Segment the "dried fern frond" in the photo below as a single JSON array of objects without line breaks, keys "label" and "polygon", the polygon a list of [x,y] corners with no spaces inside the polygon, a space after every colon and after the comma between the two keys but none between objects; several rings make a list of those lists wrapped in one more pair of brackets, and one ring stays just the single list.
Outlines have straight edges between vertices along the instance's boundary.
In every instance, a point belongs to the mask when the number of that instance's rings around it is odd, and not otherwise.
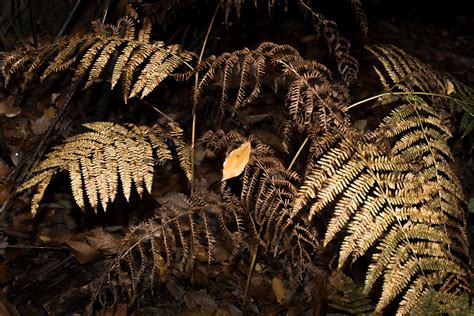
[{"label": "dried fern frond", "polygon": [[[260,241],[271,254],[277,256],[283,253],[295,263],[301,267],[304,262],[310,261],[311,255],[317,247],[316,237],[305,218],[291,217],[291,204],[297,191],[296,184],[299,180],[298,174],[286,169],[281,161],[275,157],[273,150],[263,144],[256,138],[252,137],[248,139],[235,132],[226,133],[221,130],[216,132],[208,132],[203,139],[212,150],[229,152],[244,142],[252,141],[252,150],[249,162],[245,167],[242,178],[242,188],[240,192],[240,202],[256,226],[256,229],[259,233]],[[231,190],[226,181],[221,185],[224,192]]]},{"label": "dried fern frond", "polygon": [[[350,44],[348,40],[341,36],[337,28],[337,25],[334,21],[328,20],[319,13],[314,11],[308,3],[310,1],[298,0],[298,4],[305,15],[309,15],[312,19],[317,36],[319,39],[320,33],[326,39],[330,53],[335,57],[338,67],[339,72],[346,83],[349,84],[353,83],[357,78],[359,65],[357,60],[350,54]],[[357,1],[355,1],[354,5],[356,9],[356,15],[359,20],[364,18],[362,7],[357,5]],[[360,20],[361,24],[366,23],[366,20]]]},{"label": "dried fern frond", "polygon": [[93,32],[86,35],[60,39],[56,44],[36,49],[22,49],[9,53],[3,62],[2,72],[6,85],[10,82],[13,76],[19,74],[22,70],[24,86],[36,75],[40,75],[42,81],[51,74],[75,68],[72,80],[84,82],[84,88],[91,86],[94,82],[103,77],[106,69],[110,69],[111,77],[106,79],[110,81],[112,89],[121,78],[124,100],[137,96],[143,98],[156,88],[167,77],[183,78],[184,74],[175,72],[181,66],[186,67],[185,73],[191,73],[194,69],[189,63],[193,58],[193,54],[183,50],[177,45],[166,45],[162,42],[150,42],[151,24],[145,20],[142,29],[137,30],[133,19],[123,18],[114,26],[95,23]]},{"label": "dried fern frond", "polygon": [[[350,42],[341,36],[337,28],[337,24],[333,21],[327,19],[321,14],[313,10],[311,6],[311,1],[302,0],[298,0],[297,3],[305,17],[309,15],[312,20],[317,38],[323,37],[326,39],[330,53],[335,57],[338,65],[338,69],[346,83],[352,83],[357,79],[358,69],[359,66],[357,60],[349,53],[350,49]],[[362,4],[360,0],[351,0],[357,20],[366,35],[368,31],[368,22]],[[225,11],[226,22],[233,9],[236,13],[237,17],[240,17],[244,0],[219,0]],[[269,13],[276,5],[281,5],[288,9],[288,0],[267,0],[267,6]],[[255,6],[257,7],[257,1],[254,1]]]},{"label": "dried fern frond", "polygon": [[364,7],[361,0],[350,0],[351,3],[353,7],[356,17],[356,19],[360,26],[364,34],[367,35],[368,33],[368,29],[369,23],[366,16],[365,12]]},{"label": "dried fern frond", "polygon": [[252,233],[244,226],[248,223],[247,216],[243,209],[238,207],[238,202],[229,194],[220,195],[208,192],[197,192],[190,196],[179,193],[171,193],[159,199],[161,206],[157,209],[154,217],[134,227],[124,240],[124,250],[117,257],[114,267],[110,272],[109,281],[118,277],[119,286],[124,287],[128,296],[129,302],[134,302],[144,288],[153,288],[157,280],[164,282],[172,275],[190,276],[195,265],[202,264],[210,265],[215,261],[230,260],[230,258],[216,257],[216,247],[235,250],[244,243],[244,238],[253,238],[247,234]]},{"label": "dried fern frond", "polygon": [[[329,143],[316,146],[321,149],[313,155],[305,179],[293,204],[295,214],[308,212],[310,217],[332,209],[332,217],[328,225],[324,242],[327,246],[341,231],[345,233],[339,252],[339,267],[342,268],[350,257],[354,260],[371,252],[372,262],[367,271],[364,292],[368,293],[379,278],[383,276],[382,294],[376,307],[376,313],[381,311],[397,298],[402,297],[398,311],[398,315],[404,315],[413,310],[421,298],[432,289],[456,299],[470,292],[469,250],[465,229],[465,215],[463,209],[463,195],[459,181],[452,167],[453,158],[447,142],[450,135],[438,111],[434,110],[422,97],[410,96],[391,112],[374,134],[347,134],[332,138]],[[454,300],[447,300],[445,304],[455,304]],[[316,138],[313,142],[323,142]]]},{"label": "dried fern frond", "polygon": [[133,186],[141,196],[144,191],[151,192],[152,183],[155,165],[161,165],[174,158],[170,149],[173,148],[178,154],[182,169],[190,178],[190,165],[187,151],[183,142],[180,128],[172,123],[165,127],[157,125],[152,127],[129,125],[122,125],[106,122],[96,122],[83,125],[91,131],[68,138],[65,143],[56,147],[46,157],[32,172],[32,177],[21,185],[18,190],[22,191],[37,185],[37,191],[33,197],[31,212],[35,214],[45,191],[52,177],[59,171],[68,171],[71,182],[72,193],[76,202],[80,208],[84,208],[87,200],[95,210],[100,204],[105,211],[108,202],[113,202],[119,190],[119,185],[124,196],[128,201]]},{"label": "dried fern frond", "polygon": [[450,75],[433,69],[428,65],[398,48],[392,45],[372,45],[367,48],[377,59],[382,64],[382,69],[375,68],[386,91],[401,90],[407,92],[423,92],[427,94],[439,109],[451,110],[453,112],[462,114],[459,126],[460,131],[465,135],[474,130],[474,89],[463,84]]},{"label": "dried fern frond", "polygon": [[199,83],[195,95],[195,102],[198,103],[204,92],[213,81],[220,81],[222,85],[222,93],[219,110],[222,114],[229,106],[231,114],[241,107],[247,106],[262,94],[262,89],[266,86],[279,91],[287,91],[286,102],[288,109],[289,118],[293,127],[300,131],[311,129],[314,124],[323,125],[329,125],[333,123],[340,125],[348,124],[347,117],[344,113],[349,95],[346,87],[338,84],[332,80],[330,71],[324,66],[315,61],[303,59],[294,47],[286,45],[279,45],[267,42],[260,45],[254,50],[244,49],[230,53],[225,53],[212,60],[208,61],[208,68]]}]

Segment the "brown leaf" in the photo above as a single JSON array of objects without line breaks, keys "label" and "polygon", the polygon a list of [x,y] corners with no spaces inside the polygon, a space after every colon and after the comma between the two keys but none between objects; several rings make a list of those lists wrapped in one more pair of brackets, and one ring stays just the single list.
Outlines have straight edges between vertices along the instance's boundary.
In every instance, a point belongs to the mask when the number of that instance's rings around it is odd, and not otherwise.
[{"label": "brown leaf", "polygon": [[20,108],[13,105],[15,97],[15,95],[11,95],[6,98],[7,99],[0,100],[0,115],[4,115],[7,117],[14,117],[20,114],[21,113],[21,109]]},{"label": "brown leaf", "polygon": [[86,233],[85,237],[88,243],[94,248],[108,255],[116,254],[120,252],[122,247],[121,240],[118,236],[109,232],[105,231],[103,228],[99,227]]},{"label": "brown leaf", "polygon": [[11,192],[14,187],[14,185],[10,183],[8,184],[0,184],[0,206],[7,200],[10,195]]},{"label": "brown leaf", "polygon": [[127,316],[128,314],[128,309],[127,304],[118,304],[113,307],[108,308],[99,310],[94,313],[95,316]]},{"label": "brown leaf", "polygon": [[73,253],[76,259],[82,264],[96,260],[101,254],[99,251],[86,243],[78,241],[70,240],[65,242],[72,250]]},{"label": "brown leaf", "polygon": [[283,282],[280,278],[276,277],[275,276],[272,280],[272,288],[275,295],[276,299],[278,303],[282,303],[284,301],[285,297],[285,287]]},{"label": "brown leaf", "polygon": [[0,315],[5,316],[20,316],[20,315],[15,306],[14,306],[4,299],[0,299]]},{"label": "brown leaf", "polygon": [[238,176],[242,173],[249,161],[251,150],[251,146],[250,142],[245,142],[238,148],[232,151],[229,155],[225,160],[223,166],[223,176],[222,181]]},{"label": "brown leaf", "polygon": [[9,166],[2,160],[0,158],[0,182],[4,178],[9,174],[10,170]]},{"label": "brown leaf", "polygon": [[0,284],[3,283],[10,281],[12,274],[7,265],[3,262],[1,263],[0,264]]},{"label": "brown leaf", "polygon": [[40,118],[36,120],[31,123],[31,129],[36,135],[40,135],[45,133],[48,129],[52,122],[53,116],[54,118],[55,111],[54,107],[48,107],[48,108],[44,110],[43,114]]},{"label": "brown leaf", "polygon": [[450,95],[455,92],[455,88],[453,84],[449,79],[447,82],[446,89],[447,87],[447,95]]}]

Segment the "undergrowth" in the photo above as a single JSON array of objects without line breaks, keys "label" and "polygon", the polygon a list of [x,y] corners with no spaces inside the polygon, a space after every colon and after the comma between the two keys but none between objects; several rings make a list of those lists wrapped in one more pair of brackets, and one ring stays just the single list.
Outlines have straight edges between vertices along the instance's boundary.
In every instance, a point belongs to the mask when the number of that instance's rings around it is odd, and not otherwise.
[{"label": "undergrowth", "polygon": [[[157,122],[83,122],[88,131],[73,136],[51,149],[32,170],[26,171],[27,179],[11,176],[10,180],[23,181],[17,191],[35,190],[30,209],[41,221],[41,201],[59,173],[67,173],[74,202],[85,211],[114,212],[118,194],[130,202],[133,195],[155,200],[153,215],[130,224],[112,263],[92,293],[88,312],[123,302],[137,307],[163,283],[215,276],[216,267],[231,266],[243,261],[248,263],[247,281],[237,296],[242,299],[241,309],[256,312],[259,308],[248,306],[249,281],[258,261],[263,265],[277,262],[283,276],[303,286],[313,280],[315,263],[339,282],[338,295],[323,295],[329,309],[354,313],[372,313],[395,312],[399,315],[467,312],[471,285],[470,255],[466,229],[466,202],[450,144],[457,112],[463,114],[458,128],[466,135],[473,131],[473,91],[449,75],[439,72],[391,44],[367,46],[367,53],[372,54],[382,93],[353,104],[350,97],[351,83],[356,82],[359,64],[351,55],[349,42],[340,35],[335,23],[326,19],[306,2],[301,0],[297,4],[303,15],[312,21],[318,37],[324,38],[337,70],[316,60],[306,58],[290,45],[263,42],[253,49],[247,48],[202,58],[176,44],[168,44],[151,38],[152,22],[145,18],[140,24],[131,4],[128,15],[113,25],[95,23],[90,33],[61,38],[55,44],[36,48],[23,48],[3,54],[2,71],[6,86],[21,85],[25,94],[37,79],[45,81],[57,74],[67,74],[77,90],[88,89],[99,82],[106,82],[130,107],[151,106],[147,100],[155,94],[165,94],[170,87],[188,96],[178,108],[156,105],[150,107],[159,112]],[[230,153],[248,141],[251,145],[250,157],[239,177],[221,181],[221,166]],[[376,128],[368,130],[357,128],[350,115],[352,108],[365,106],[369,102],[383,109],[383,117]],[[181,174],[182,189],[157,196],[152,193],[156,180]],[[243,14],[244,1],[221,1],[225,21]],[[367,32],[367,22],[359,1],[352,1],[363,31]],[[190,115],[195,115],[198,123],[195,129],[189,128]],[[278,9],[278,1],[266,1],[270,11]],[[311,297],[316,309],[322,297]],[[262,128],[274,136],[265,138]],[[197,162],[190,157],[199,151]]]}]

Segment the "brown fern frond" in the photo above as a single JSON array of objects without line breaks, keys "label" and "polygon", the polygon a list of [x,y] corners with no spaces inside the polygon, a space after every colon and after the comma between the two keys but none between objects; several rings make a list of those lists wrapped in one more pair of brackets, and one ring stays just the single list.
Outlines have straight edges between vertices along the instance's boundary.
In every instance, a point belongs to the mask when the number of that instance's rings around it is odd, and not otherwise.
[{"label": "brown fern frond", "polygon": [[[105,211],[108,202],[113,202],[119,190],[119,181],[121,186],[121,190],[128,201],[133,186],[141,196],[144,191],[151,192],[155,164],[162,164],[173,159],[171,148],[175,148],[181,165],[186,174],[189,174],[190,166],[186,147],[183,141],[180,128],[174,124],[166,128],[156,125],[152,127],[129,125],[124,126],[106,122],[96,122],[83,125],[92,131],[71,137],[63,144],[56,147],[32,172],[32,177],[19,187],[19,192],[38,185],[38,189],[32,200],[32,213],[36,213],[45,190],[54,174],[60,171],[68,171],[70,176],[72,193],[75,200],[79,207],[84,208],[86,200],[95,210],[100,204]],[[85,194],[87,199],[83,199]]]},{"label": "brown fern frond", "polygon": [[436,102],[438,111],[441,109],[462,114],[459,124],[459,130],[466,135],[474,129],[474,89],[467,86],[457,80],[451,75],[433,69],[428,65],[398,48],[392,45],[371,45],[366,48],[378,59],[384,69],[380,69],[375,68],[381,80],[384,84],[385,90],[390,91],[397,89],[409,92],[419,92],[428,93],[427,97],[431,98],[432,102]]},{"label": "brown fern frond", "polygon": [[[338,69],[346,83],[353,83],[357,77],[358,71],[358,61],[349,53],[350,49],[350,44],[345,38],[340,35],[336,23],[327,19],[321,14],[313,10],[310,3],[312,1],[298,0],[297,3],[305,17],[309,15],[312,19],[314,28],[318,39],[321,35],[327,40],[329,50],[336,60],[338,64]],[[219,0],[220,4],[224,9],[226,23],[233,9],[236,13],[237,17],[240,17],[242,6],[245,0]],[[368,31],[368,23],[363,6],[360,0],[351,0],[357,21],[366,35]],[[288,9],[288,1],[269,0],[267,3],[268,13],[276,6],[281,5]],[[253,3],[257,7],[257,0]]]},{"label": "brown fern frond", "polygon": [[[242,188],[240,192],[240,202],[255,224],[260,237],[260,242],[264,244],[269,252],[277,257],[283,251],[296,263],[301,264],[310,260],[310,256],[317,246],[316,236],[305,219],[300,217],[292,218],[290,205],[297,191],[296,184],[299,179],[297,173],[287,170],[281,161],[275,157],[272,149],[263,144],[255,137],[246,138],[235,132],[226,133],[220,130],[216,132],[208,132],[202,140],[214,151],[228,153],[244,142],[252,141],[252,150],[249,162],[243,171],[242,182]],[[225,180],[222,184],[223,193],[230,189]]]},{"label": "brown fern frond", "polygon": [[237,109],[248,105],[261,95],[263,86],[267,86],[279,91],[287,91],[287,104],[290,120],[295,129],[301,131],[312,129],[313,124],[327,126],[332,124],[341,125],[348,125],[348,117],[344,114],[348,96],[347,88],[334,82],[328,69],[315,61],[303,59],[293,47],[286,45],[279,45],[267,42],[262,44],[254,50],[244,49],[230,53],[225,53],[218,57],[210,60],[205,73],[199,83],[195,92],[195,100],[197,104],[212,81],[219,80],[222,85],[222,93],[219,110],[222,115],[228,109],[233,115]]},{"label": "brown fern frond", "polygon": [[[350,44],[348,40],[341,36],[337,28],[337,24],[333,21],[328,20],[318,12],[315,12],[307,2],[303,0],[298,0],[298,4],[305,15],[309,15],[312,19],[314,27],[318,38],[321,33],[328,43],[328,47],[331,53],[335,58],[338,65],[338,69],[345,82],[349,84],[354,82],[357,78],[359,65],[357,61],[350,53]],[[362,9],[355,5],[357,17],[359,19],[363,17],[362,12],[357,12]]]},{"label": "brown fern frond", "polygon": [[[406,306],[415,306],[418,298],[427,291],[450,285],[446,293],[459,299],[470,292],[469,251],[465,229],[465,220],[463,196],[459,181],[452,168],[453,158],[447,142],[450,134],[439,113],[421,97],[410,95],[401,101],[384,120],[376,132],[363,135],[356,131],[328,139],[328,143],[313,145],[320,151],[314,151],[305,179],[293,203],[293,211],[296,215],[307,211],[310,217],[332,209],[332,217],[328,224],[324,244],[328,244],[342,231],[346,232],[339,250],[339,267],[342,268],[350,257],[354,260],[368,254],[373,249],[372,262],[367,271],[364,291],[368,294],[379,278],[383,276],[382,294],[376,307],[376,312],[381,312],[396,298],[403,297],[398,314],[402,315]],[[429,283],[428,279],[443,277],[439,284]],[[316,138],[313,143],[325,142]],[[456,304],[455,300],[443,303]]]},{"label": "brown fern frond", "polygon": [[[124,240],[124,249],[117,257],[115,268],[110,271],[110,278],[119,278],[120,286],[126,287],[130,302],[135,301],[142,288],[153,288],[157,279],[161,281],[167,280],[171,274],[188,276],[192,273],[194,265],[205,264],[209,266],[216,260],[224,260],[215,256],[216,247],[223,247],[238,248],[244,243],[244,235],[250,232],[244,225],[247,221],[247,216],[243,209],[235,208],[235,204],[228,194],[220,195],[209,192],[197,192],[190,196],[179,193],[171,193],[159,199],[161,205],[156,211],[154,217],[134,227]],[[233,205],[233,209],[229,210],[227,205]],[[222,230],[226,234],[220,234]]]},{"label": "brown fern frond", "polygon": [[[10,53],[4,58],[2,71],[6,85],[10,82],[12,77],[24,69],[23,80],[25,84],[31,80],[34,75],[39,75],[42,80],[54,73],[61,72],[74,67],[73,81],[84,81],[84,88],[88,88],[96,81],[103,76],[104,71],[109,67],[113,70],[110,78],[112,89],[121,78],[123,82],[124,100],[137,96],[143,98],[155,89],[166,78],[175,76],[182,77],[188,77],[187,73],[191,73],[194,69],[189,63],[193,58],[193,54],[183,50],[177,45],[166,46],[163,42],[150,42],[151,23],[145,21],[143,27],[137,33],[133,19],[125,18],[118,21],[117,26],[95,24],[94,32],[86,35],[60,39],[57,44],[30,50],[21,50]],[[184,72],[177,72],[178,67],[185,67]]]},{"label": "brown fern frond", "polygon": [[351,3],[354,9],[355,14],[357,22],[358,22],[364,34],[367,35],[368,33],[368,29],[369,23],[367,19],[363,5],[361,1],[362,0],[350,0]]},{"label": "brown fern frond", "polygon": [[328,305],[338,310],[346,312],[355,315],[362,315],[370,312],[374,310],[374,306],[372,305],[371,301],[367,296],[363,294],[362,288],[355,283],[351,278],[345,275],[342,271],[337,269],[337,270],[332,271],[328,278],[330,286],[337,290],[330,294],[327,299],[328,301]]}]

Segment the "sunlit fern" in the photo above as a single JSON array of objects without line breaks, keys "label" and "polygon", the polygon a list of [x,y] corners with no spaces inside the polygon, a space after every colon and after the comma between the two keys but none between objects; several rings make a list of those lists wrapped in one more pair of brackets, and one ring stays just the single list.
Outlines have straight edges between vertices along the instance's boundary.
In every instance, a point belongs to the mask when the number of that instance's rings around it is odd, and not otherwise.
[{"label": "sunlit fern", "polygon": [[400,90],[406,92],[416,92],[427,93],[426,97],[430,97],[439,109],[449,110],[456,113],[461,113],[461,118],[459,124],[460,130],[465,136],[474,130],[474,89],[464,84],[451,75],[436,70],[400,49],[392,45],[371,45],[366,48],[377,58],[383,68],[379,69],[374,65],[386,92]]},{"label": "sunlit fern", "polygon": [[[151,24],[147,19],[143,23],[143,27],[138,30],[133,19],[123,17],[115,26],[93,23],[93,32],[85,35],[78,35],[59,39],[56,44],[35,49],[23,48],[5,55],[2,72],[6,85],[11,81],[13,77],[21,72],[23,79],[23,84],[27,85],[35,75],[39,75],[42,81],[51,74],[70,69],[74,70],[72,79],[84,84],[85,89],[98,80],[103,78],[107,69],[106,79],[110,82],[112,89],[121,79],[123,95],[125,100],[136,96],[143,98],[155,89],[162,81],[168,77],[182,78],[194,70],[189,63],[193,58],[193,54],[182,50],[178,45],[167,45],[160,41],[150,41]],[[184,67],[183,73],[175,72],[180,66]]]},{"label": "sunlit fern", "polygon": [[426,294],[435,289],[439,297],[451,298],[439,301],[447,309],[470,292],[469,248],[465,231],[464,199],[459,181],[452,166],[453,158],[447,142],[450,134],[438,111],[419,96],[410,95],[400,98],[396,106],[375,132],[363,134],[358,131],[313,139],[313,152],[305,179],[293,204],[295,214],[308,213],[310,218],[325,211],[333,213],[327,228],[324,243],[329,244],[340,232],[345,232],[339,251],[339,267],[343,268],[350,257],[354,261],[370,253],[372,260],[366,275],[364,292],[369,294],[378,279],[383,276],[382,293],[375,310],[381,312],[396,299],[401,297],[398,314],[404,315],[412,311]]},{"label": "sunlit fern", "polygon": [[59,171],[68,171],[71,182],[72,194],[79,207],[84,208],[87,200],[95,210],[100,204],[105,211],[108,203],[114,201],[120,186],[121,191],[128,201],[134,186],[140,195],[145,191],[151,192],[154,170],[154,166],[163,164],[167,161],[174,159],[170,148],[176,151],[180,165],[190,179],[190,164],[188,159],[189,153],[182,139],[181,130],[175,123],[170,123],[164,127],[157,125],[150,127],[130,125],[122,125],[106,122],[96,122],[83,125],[92,131],[77,135],[67,139],[65,143],[54,148],[39,165],[34,168],[31,178],[22,184],[18,190],[22,191],[37,185],[37,189],[32,201],[31,212],[36,213],[40,202],[53,176]]}]

